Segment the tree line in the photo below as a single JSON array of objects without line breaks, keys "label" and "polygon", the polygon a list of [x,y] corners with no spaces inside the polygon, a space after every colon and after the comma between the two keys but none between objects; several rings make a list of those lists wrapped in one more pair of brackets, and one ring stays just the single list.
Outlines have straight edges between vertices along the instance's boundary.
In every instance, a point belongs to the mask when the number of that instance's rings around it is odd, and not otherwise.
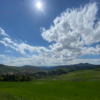
[{"label": "tree line", "polygon": [[59,70],[55,70],[47,72],[38,72],[31,74],[27,73],[21,74],[16,73],[18,74],[9,75],[11,74],[5,74],[7,75],[1,74],[0,77],[0,81],[16,81],[16,82],[20,81],[18,82],[23,81],[31,81],[33,79],[40,79],[44,78],[48,76],[52,76],[64,74],[65,74],[69,73],[63,69],[57,69]]},{"label": "tree line", "polygon": [[23,75],[0,75],[0,81],[17,81],[15,82],[20,81],[31,81],[33,79],[29,76]]}]

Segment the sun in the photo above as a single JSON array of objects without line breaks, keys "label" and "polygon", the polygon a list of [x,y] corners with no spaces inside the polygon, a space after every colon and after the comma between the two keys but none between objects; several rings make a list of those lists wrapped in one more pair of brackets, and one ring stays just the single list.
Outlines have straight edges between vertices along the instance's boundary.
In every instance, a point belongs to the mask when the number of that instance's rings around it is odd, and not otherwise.
[{"label": "sun", "polygon": [[36,6],[37,4],[37,8],[41,9],[40,8],[42,7],[41,2],[37,2]]},{"label": "sun", "polygon": [[35,0],[36,4],[35,2],[35,6],[38,10],[36,11],[41,11],[45,14],[46,14],[44,10],[44,3],[40,1],[42,0]]}]

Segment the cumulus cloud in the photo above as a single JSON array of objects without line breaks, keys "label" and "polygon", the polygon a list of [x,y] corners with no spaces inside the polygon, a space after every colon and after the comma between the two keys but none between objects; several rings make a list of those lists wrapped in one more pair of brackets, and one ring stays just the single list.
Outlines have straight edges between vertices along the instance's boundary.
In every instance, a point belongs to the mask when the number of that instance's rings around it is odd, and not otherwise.
[{"label": "cumulus cloud", "polygon": [[[95,42],[99,42],[100,40],[100,33],[99,35],[100,27],[100,21],[99,21],[96,23],[95,23],[97,11],[98,11],[97,6],[97,4],[95,3],[91,4],[89,4],[82,8],[81,6],[81,8],[71,9],[67,9],[66,11],[62,13],[60,17],[57,17],[54,21],[54,26],[51,26],[50,29],[47,30],[43,29],[42,37],[46,40],[50,42],[52,41],[59,42],[64,45],[77,46],[83,46],[84,44],[88,44],[88,45],[93,43]],[[79,41],[80,39],[81,37],[81,41]],[[95,37],[96,39],[93,38]]]},{"label": "cumulus cloud", "polygon": [[[96,44],[100,42],[100,21],[97,15],[98,11],[98,7],[96,3],[92,3],[88,4],[83,7],[78,8],[68,9],[59,16],[55,18],[53,22],[55,24],[49,27],[51,28],[48,29],[42,28],[42,32],[41,34],[44,40],[45,39],[47,41],[52,43],[54,40],[54,43],[53,44],[48,46],[49,48],[48,50],[47,48],[38,46],[39,47],[33,46],[32,46],[24,42],[20,43],[16,43],[18,42],[12,40],[10,37],[6,37],[1,40],[0,39],[0,43],[7,47],[9,47],[24,55],[28,55],[28,58],[16,58],[12,60],[8,60],[11,61],[13,65],[14,64],[23,64],[21,63],[26,64],[43,65],[53,65],[68,64],[84,62],[93,62],[93,60],[86,59],[84,60],[76,59],[79,57],[83,55],[88,54],[96,55],[100,54],[100,45],[98,45]],[[3,36],[8,36],[4,31],[5,30],[1,29],[0,30],[3,30],[0,34],[6,34],[6,35]],[[94,59],[95,62],[99,60],[96,59],[96,60]],[[97,46],[92,46],[94,44]],[[29,53],[25,52],[28,51],[29,51]]]},{"label": "cumulus cloud", "polygon": [[[94,49],[94,53],[91,54],[95,54],[97,50],[94,47],[90,48],[83,47],[86,45],[88,46],[94,43],[100,42],[100,22],[98,18],[97,19],[97,14],[98,8],[96,3],[91,3],[89,4],[88,4],[83,7],[78,8],[74,9],[68,9],[64,12],[52,22],[54,22],[54,25],[51,26],[50,29],[46,30],[47,29],[43,28],[42,37],[49,42],[55,41],[56,43],[52,45],[49,46],[51,49],[57,52],[63,52],[61,51],[66,50],[67,55],[71,55],[76,57],[81,56],[85,54],[91,53],[87,51],[93,51],[92,49]],[[99,51],[99,46],[98,49]]]}]

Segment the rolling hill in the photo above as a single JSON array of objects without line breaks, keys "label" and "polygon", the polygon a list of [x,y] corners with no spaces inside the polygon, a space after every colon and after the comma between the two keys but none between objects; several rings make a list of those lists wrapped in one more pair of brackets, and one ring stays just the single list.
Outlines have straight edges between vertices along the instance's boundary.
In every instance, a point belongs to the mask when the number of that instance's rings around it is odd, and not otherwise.
[{"label": "rolling hill", "polygon": [[86,63],[79,63],[81,64],[69,65],[64,65],[56,66],[52,67],[54,66],[50,67],[39,67],[27,65],[19,67],[9,66],[1,64],[0,65],[0,73],[9,72],[16,72],[26,70],[30,70],[34,72],[41,72],[52,71],[56,71],[60,69],[62,69],[66,71],[67,72],[75,71],[80,70],[90,69],[97,68],[99,66],[100,66],[100,65],[95,65]]},{"label": "rolling hill", "polygon": [[30,70],[34,72],[44,72],[45,70],[38,67],[26,65],[26,66],[17,67],[4,65],[2,64],[0,64],[0,73],[9,72],[16,72],[26,70]]},{"label": "rolling hill", "polygon": [[19,70],[17,69],[16,68],[12,66],[13,67],[1,64],[0,65],[0,73],[7,72],[15,72]]},{"label": "rolling hill", "polygon": [[[100,81],[100,67],[98,67],[96,68],[83,70],[79,70],[70,72],[66,74],[56,75],[50,76],[43,79],[45,80],[49,80],[50,81],[55,79],[56,80],[61,80],[74,81]],[[55,71],[56,71],[56,70],[55,69]]]}]

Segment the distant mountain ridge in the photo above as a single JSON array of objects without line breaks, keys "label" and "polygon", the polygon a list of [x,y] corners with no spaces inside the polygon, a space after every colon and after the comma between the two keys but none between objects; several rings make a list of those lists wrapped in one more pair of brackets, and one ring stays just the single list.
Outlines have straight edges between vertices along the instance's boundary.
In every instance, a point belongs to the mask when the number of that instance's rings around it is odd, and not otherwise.
[{"label": "distant mountain ridge", "polygon": [[43,72],[55,70],[60,69],[64,68],[63,69],[72,71],[77,70],[81,70],[95,68],[99,66],[100,66],[100,65],[95,65],[87,63],[78,63],[80,64],[68,65],[62,65],[56,66],[44,67],[46,66],[42,67],[39,67],[27,65],[19,67],[9,66],[1,64],[0,65],[0,73],[9,72],[13,72],[24,71],[27,70],[25,71],[30,70],[34,72]]},{"label": "distant mountain ridge", "polygon": [[100,65],[95,65],[87,63],[78,63],[80,64],[67,65],[62,65],[50,67],[40,67],[43,69],[48,71],[53,70],[59,69],[62,68],[66,68],[75,67],[77,69],[81,69],[79,70],[83,69],[94,68],[100,66]]},{"label": "distant mountain ridge", "polygon": [[84,63],[81,63],[77,64],[73,64],[76,65],[86,65],[89,66],[94,64]]}]

